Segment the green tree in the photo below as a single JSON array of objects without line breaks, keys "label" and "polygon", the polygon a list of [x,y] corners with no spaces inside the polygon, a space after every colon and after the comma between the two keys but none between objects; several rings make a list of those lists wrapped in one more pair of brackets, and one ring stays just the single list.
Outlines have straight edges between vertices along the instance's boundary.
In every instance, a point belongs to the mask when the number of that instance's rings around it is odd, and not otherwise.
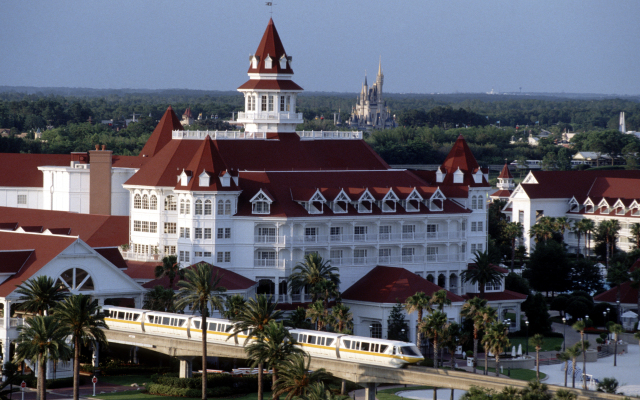
[{"label": "green tree", "polygon": [[316,324],[316,329],[319,331],[323,331],[328,321],[328,315],[327,311],[324,306],[323,301],[319,300],[310,304],[306,310],[306,317],[310,319],[312,323]]},{"label": "green tree", "polygon": [[624,330],[621,324],[614,324],[609,327],[610,332],[614,334],[614,367],[617,366],[617,346],[618,342],[619,334],[624,333]]},{"label": "green tree", "polygon": [[[232,320],[234,323],[233,330],[229,336],[229,338],[233,337],[237,340],[239,334],[247,334],[244,343],[246,345],[251,338],[255,338],[255,340],[260,341],[264,340],[264,330],[270,321],[282,319],[284,313],[280,310],[277,310],[277,303],[272,303],[268,297],[264,295],[258,295],[255,299],[251,298],[247,301],[245,306],[241,313]],[[258,363],[258,400],[263,400],[263,362]]]},{"label": "green tree", "polygon": [[318,253],[314,252],[304,256],[303,262],[297,264],[294,268],[289,278],[291,292],[294,293],[306,286],[312,289],[312,301],[315,302],[318,298],[319,293],[315,291],[316,285],[322,281],[328,280],[339,286],[340,280],[337,267],[331,266],[329,261],[325,261]]},{"label": "green tree", "polygon": [[605,242],[606,246],[606,266],[609,267],[609,261],[610,257],[614,252],[616,240],[618,236],[619,232],[621,228],[620,224],[618,220],[603,220],[598,226],[598,236],[603,238]]},{"label": "green tree", "polygon": [[109,329],[105,322],[105,315],[102,311],[97,299],[92,300],[91,296],[80,294],[69,296],[57,305],[53,310],[53,314],[57,321],[70,332],[73,342],[74,353],[73,368],[73,396],[74,400],[79,400],[80,349],[81,345],[85,346],[90,342],[102,344],[108,344],[103,329]]},{"label": "green tree", "polygon": [[497,285],[501,283],[502,273],[495,268],[491,263],[488,251],[482,252],[475,252],[474,268],[469,268],[461,273],[461,275],[463,282],[469,282],[473,284],[477,284],[479,289],[479,297],[482,298],[484,297],[486,283]]},{"label": "green tree", "polygon": [[500,355],[510,344],[508,337],[508,327],[505,323],[495,322],[490,325],[486,333],[483,338],[483,342],[488,349],[494,354],[496,363],[495,372],[497,377],[499,376],[500,364]]},{"label": "green tree", "polygon": [[46,400],[46,373],[45,368],[41,368],[51,359],[57,360],[71,357],[71,350],[66,340],[70,332],[68,328],[60,323],[56,317],[36,315],[25,320],[23,325],[18,328],[19,335],[16,350],[16,358],[21,362],[27,359],[37,363],[38,367],[37,382],[37,395],[39,399]]},{"label": "green tree", "polygon": [[419,328],[421,332],[432,338],[434,351],[434,368],[438,368],[438,355],[439,337],[443,336],[444,332],[449,326],[447,315],[444,312],[437,310],[428,315],[421,323]]},{"label": "green tree", "polygon": [[342,303],[340,303],[332,307],[331,313],[329,317],[330,322],[336,332],[341,333],[352,334],[353,328],[353,316],[351,312],[350,313],[350,308]]},{"label": "green tree", "polygon": [[234,320],[242,311],[246,305],[246,301],[242,295],[238,294],[234,294],[234,295],[226,297],[224,307],[223,317],[230,320]]},{"label": "green tree", "polygon": [[263,333],[263,340],[258,340],[249,345],[245,350],[247,354],[253,363],[252,368],[264,363],[268,363],[272,369],[272,388],[273,400],[278,400],[275,388],[278,377],[278,370],[280,366],[294,354],[303,355],[305,354],[303,350],[296,346],[297,342],[293,338],[281,322],[271,320],[265,327]]},{"label": "green tree", "polygon": [[640,247],[640,223],[632,223],[630,227],[631,239],[630,237],[631,240],[634,244],[634,249],[639,249]]},{"label": "green tree", "polygon": [[275,388],[274,396],[279,396],[286,393],[286,400],[291,400],[295,398],[305,398],[308,394],[311,386],[316,382],[323,382],[329,380],[332,376],[323,368],[317,369],[312,371],[310,367],[310,358],[297,354],[290,357],[280,365],[280,373]]},{"label": "green tree", "polygon": [[533,346],[535,347],[536,353],[536,378],[539,382],[540,379],[539,374],[539,353],[541,349],[544,344],[544,336],[541,334],[535,334],[534,336],[529,339],[529,343]]},{"label": "green tree", "polygon": [[220,286],[220,278],[217,273],[213,276],[213,269],[210,264],[202,263],[198,263],[195,267],[186,269],[185,274],[185,279],[178,282],[179,289],[177,296],[176,309],[183,310],[188,307],[194,312],[199,312],[201,316],[200,327],[202,331],[202,399],[206,400],[207,396],[207,363],[206,359],[207,355],[207,319],[209,312],[215,309],[223,310],[223,305],[220,294],[226,291],[226,288]]},{"label": "green tree", "polygon": [[155,278],[157,279],[167,276],[169,279],[169,289],[173,289],[173,283],[176,278],[182,278],[184,274],[179,264],[175,255],[171,255],[163,257],[162,264],[155,267]]},{"label": "green tree", "polygon": [[306,315],[306,310],[302,307],[297,307],[290,315],[288,319],[289,326],[299,329],[313,329],[313,325],[309,320]]},{"label": "green tree", "polygon": [[[547,298],[550,292],[562,292],[568,290],[570,284],[569,279],[570,266],[567,259],[566,252],[563,246],[554,240],[548,240],[543,242],[538,242],[523,273],[523,277],[527,279],[533,289],[539,292],[547,292]],[[552,275],[555,279],[547,279]]]},{"label": "green tree", "polygon": [[461,324],[455,323],[450,323],[447,328],[443,337],[442,343],[443,347],[447,348],[451,357],[451,370],[455,370],[455,353],[458,345],[464,343],[469,338],[463,333]]},{"label": "green tree", "polygon": [[611,378],[606,377],[602,379],[602,381],[597,384],[597,389],[595,389],[599,392],[603,392],[607,393],[616,394],[619,386],[619,382],[615,378],[611,377]]},{"label": "green tree", "polygon": [[587,390],[586,389],[586,346],[584,338],[584,332],[587,326],[585,320],[579,320],[571,327],[575,330],[580,332],[581,338],[581,350],[583,357],[583,389]]},{"label": "green tree", "polygon": [[637,268],[632,271],[628,274],[631,280],[631,284],[630,282],[631,287],[637,291],[637,302],[638,308],[636,309],[640,311],[640,268]]},{"label": "green tree", "polygon": [[42,275],[28,280],[17,287],[16,293],[20,295],[17,301],[21,302],[20,309],[29,313],[40,315],[44,315],[48,310],[67,297],[68,292],[62,291],[60,286],[56,284],[53,279],[47,276]]},{"label": "green tree", "polygon": [[[479,316],[482,323],[483,329],[486,333],[489,327],[497,320],[497,310],[489,306],[485,306],[482,310]],[[488,359],[489,347],[488,342],[485,342],[483,337],[483,344],[485,355],[484,371],[484,375],[488,375]]]},{"label": "green tree", "polygon": [[324,386],[324,382],[315,382],[309,386],[306,399],[309,400],[341,400],[345,396],[334,395],[331,390]]},{"label": "green tree", "polygon": [[520,391],[520,395],[522,400],[551,400],[552,396],[548,391],[548,386],[538,381],[529,382],[528,386]]},{"label": "green tree", "polygon": [[577,343],[573,346],[571,346],[566,349],[566,352],[571,359],[572,361],[572,387],[575,388],[575,376],[577,364],[577,358],[583,353],[581,347],[581,343]]},{"label": "green tree", "polygon": [[511,262],[510,269],[512,273],[514,269],[515,254],[516,252],[516,240],[523,237],[524,227],[520,222],[509,222],[505,227],[503,233],[506,238],[510,241],[511,245]]},{"label": "green tree", "polygon": [[157,285],[152,289],[145,293],[143,307],[148,310],[167,312],[172,312],[175,310],[174,301],[175,293],[173,289],[166,289],[161,285]]},{"label": "green tree", "polygon": [[445,306],[451,305],[451,300],[447,296],[448,294],[446,290],[442,289],[434,293],[430,300],[430,307],[428,308],[433,308],[435,305],[435,309],[442,311]]},{"label": "green tree", "polygon": [[619,262],[615,262],[610,267],[607,272],[607,281],[611,287],[617,287],[616,296],[616,300],[620,301],[621,297],[620,290],[620,286],[625,282],[629,281],[630,277],[627,267],[623,263]]},{"label": "green tree", "polygon": [[409,333],[409,328],[407,323],[403,312],[403,308],[404,308],[402,303],[396,303],[392,308],[390,312],[388,321],[387,322],[388,330],[387,339],[392,340],[409,341],[408,335]]},{"label": "green tree", "polygon": [[[416,292],[415,294],[408,297],[407,298],[404,304],[404,308],[408,314],[412,314],[413,312],[417,312],[417,320],[419,325],[423,319],[423,311],[426,309],[431,311],[431,298],[423,292]],[[418,348],[421,349],[421,336],[420,332],[416,329],[416,343]]]},{"label": "green tree", "polygon": [[557,354],[557,359],[563,362],[564,362],[564,387],[567,387],[568,366],[568,362],[571,360],[571,356],[565,351]]},{"label": "green tree", "polygon": [[587,254],[587,258],[591,259],[590,258],[591,238],[592,234],[596,231],[596,226],[594,221],[590,219],[584,219],[579,222],[583,225],[582,226],[583,231],[585,234],[586,246]]},{"label": "green tree", "polygon": [[460,313],[463,318],[470,319],[473,323],[473,339],[474,343],[473,348],[473,373],[476,373],[477,363],[479,332],[482,327],[482,314],[488,301],[475,296],[474,298],[467,300],[463,305]]},{"label": "green tree", "polygon": [[531,333],[548,333],[551,329],[550,317],[547,304],[544,297],[541,293],[537,293],[534,295],[530,295],[522,305],[522,309],[525,313],[527,319],[530,323],[530,327]]},{"label": "green tree", "polygon": [[589,260],[585,259],[578,259],[571,263],[571,267],[569,277],[569,281],[571,284],[571,289],[576,290],[585,291],[591,293],[602,292],[604,288],[603,283],[602,274],[600,273],[600,269],[596,264]]}]

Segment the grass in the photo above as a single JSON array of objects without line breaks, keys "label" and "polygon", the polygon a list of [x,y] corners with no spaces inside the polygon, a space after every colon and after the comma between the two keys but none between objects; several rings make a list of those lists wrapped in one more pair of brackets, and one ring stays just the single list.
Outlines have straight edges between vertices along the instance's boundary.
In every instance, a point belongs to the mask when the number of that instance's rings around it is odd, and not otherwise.
[{"label": "grass", "polygon": [[[541,351],[555,351],[556,346],[562,346],[563,340],[562,338],[550,337],[545,337],[543,347],[542,345]],[[516,347],[516,351],[521,343],[523,354],[526,350],[526,337],[516,337],[514,338],[510,338],[511,345]],[[529,344],[529,355],[535,355],[535,347]],[[506,353],[510,353],[510,349],[508,349]],[[530,335],[529,339],[532,337]]]},{"label": "grass", "polygon": [[124,386],[129,386],[134,383],[136,383],[140,386],[143,386],[144,383],[151,384],[151,375],[125,375],[123,376],[101,376],[99,379],[100,382]]},{"label": "grass", "polygon": [[377,400],[402,400],[403,398],[394,394],[401,391],[420,390],[427,390],[433,388],[429,386],[412,386],[405,388],[398,388],[386,389],[378,390],[376,396]]},{"label": "grass", "polygon": [[[185,400],[185,397],[165,396],[147,394],[139,391],[123,391],[123,392],[99,394],[95,397],[96,399],[113,400],[146,400],[150,399],[159,400]],[[238,397],[233,397],[232,400],[257,400],[257,393],[253,393]],[[265,399],[270,398],[270,392],[267,397],[265,395]],[[219,400],[225,400],[222,398],[215,398]]]},{"label": "grass", "polygon": [[[536,371],[527,369],[511,369],[510,378],[520,380],[529,381],[536,380]],[[495,375],[495,368],[488,368],[489,375]],[[540,372],[540,378],[541,380],[545,378],[547,374]],[[505,375],[507,375],[507,368],[503,369]],[[484,370],[484,367],[478,367],[477,370]]]}]

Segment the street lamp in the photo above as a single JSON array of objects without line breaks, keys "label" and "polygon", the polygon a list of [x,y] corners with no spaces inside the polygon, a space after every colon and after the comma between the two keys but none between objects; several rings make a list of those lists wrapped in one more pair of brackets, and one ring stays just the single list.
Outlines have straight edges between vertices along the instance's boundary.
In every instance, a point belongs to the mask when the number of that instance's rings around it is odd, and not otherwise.
[{"label": "street lamp", "polygon": [[526,353],[527,357],[529,355],[528,348],[528,334],[529,320],[527,320],[525,321],[526,329]]},{"label": "street lamp", "polygon": [[373,331],[372,333],[373,327],[373,325],[371,325],[369,326],[370,330],[370,337],[373,337]]},{"label": "street lamp", "polygon": [[588,334],[586,330],[589,318],[589,314],[585,315],[585,339],[588,343]]},{"label": "street lamp", "polygon": [[606,324],[607,320],[606,322],[607,312],[605,311],[603,311],[603,327],[606,327]]},{"label": "street lamp", "polygon": [[563,324],[563,353],[566,349],[566,336],[565,338],[566,330],[566,324],[567,320],[566,317],[564,317],[562,318]]},{"label": "street lamp", "polygon": [[615,321],[619,323],[621,318],[620,317],[621,313],[619,312],[621,311],[620,308],[620,300],[618,300],[616,301],[617,307],[617,321]]}]

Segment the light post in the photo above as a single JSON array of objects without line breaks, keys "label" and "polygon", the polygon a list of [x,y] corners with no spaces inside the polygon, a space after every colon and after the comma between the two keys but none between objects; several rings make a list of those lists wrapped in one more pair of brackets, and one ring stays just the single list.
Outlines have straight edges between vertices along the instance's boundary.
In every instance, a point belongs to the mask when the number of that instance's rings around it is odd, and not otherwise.
[{"label": "light post", "polygon": [[603,327],[606,327],[606,321],[607,323],[606,319],[607,313],[606,311],[603,311]]},{"label": "light post", "polygon": [[372,333],[373,327],[373,325],[371,325],[369,326],[370,332],[370,337],[373,337]]},{"label": "light post", "polygon": [[529,355],[528,348],[528,333],[529,321],[527,320],[525,321],[526,329],[526,353],[527,357]]},{"label": "light post", "polygon": [[617,323],[620,323],[621,317],[620,318],[621,313],[620,312],[620,300],[618,300],[616,301],[617,307]]},{"label": "light post", "polygon": [[587,330],[586,330],[588,326],[587,326],[589,319],[589,315],[585,315],[585,339],[588,343],[588,335]]},{"label": "light post", "polygon": [[565,337],[566,331],[566,324],[567,320],[566,317],[564,317],[562,318],[563,324],[563,353],[566,349],[566,335]]},{"label": "light post", "polygon": [[401,333],[403,338],[405,338],[405,329],[403,329],[405,328],[401,329]]}]

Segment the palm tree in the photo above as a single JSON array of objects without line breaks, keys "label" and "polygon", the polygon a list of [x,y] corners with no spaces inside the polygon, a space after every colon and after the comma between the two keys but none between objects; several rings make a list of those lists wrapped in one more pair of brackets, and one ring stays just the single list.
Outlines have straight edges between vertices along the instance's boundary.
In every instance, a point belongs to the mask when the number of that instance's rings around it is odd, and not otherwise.
[{"label": "palm tree", "polygon": [[290,357],[281,364],[278,380],[277,380],[274,394],[277,396],[287,393],[286,400],[291,400],[294,398],[302,398],[306,397],[311,385],[316,382],[320,382],[325,381],[331,378],[331,374],[327,373],[325,369],[322,368],[311,371],[310,364],[310,358],[297,354]]},{"label": "palm tree", "polygon": [[496,376],[499,376],[500,362],[500,355],[510,344],[507,334],[508,330],[508,325],[499,322],[491,324],[483,339],[483,340],[490,351],[494,353],[496,363],[495,372]]},{"label": "palm tree", "polygon": [[577,363],[577,358],[583,353],[581,349],[580,343],[576,343],[575,345],[568,348],[566,350],[567,355],[571,358],[572,362],[572,387],[575,388],[575,375]]},{"label": "palm tree", "polygon": [[294,354],[304,355],[304,351],[300,348],[296,346],[297,342],[293,338],[289,332],[284,326],[283,323],[272,320],[264,328],[263,336],[264,340],[255,341],[246,348],[246,353],[253,362],[252,368],[263,363],[268,363],[273,371],[272,376],[272,386],[273,400],[277,400],[278,396],[276,394],[275,387],[278,376],[278,367]]},{"label": "palm tree", "polygon": [[97,299],[92,300],[91,296],[81,294],[68,297],[63,301],[57,304],[53,311],[53,315],[60,324],[68,328],[73,339],[74,353],[73,380],[73,396],[74,400],[79,400],[79,372],[80,345],[86,346],[89,342],[107,343],[106,337],[102,329],[109,329],[104,320],[105,315],[102,311]]},{"label": "palm tree", "polygon": [[307,317],[305,308],[301,307],[297,307],[290,315],[288,319],[288,326],[290,326],[299,329],[311,329],[313,328]]},{"label": "palm tree", "polygon": [[563,243],[564,241],[564,236],[566,231],[572,229],[572,222],[570,219],[569,221],[567,217],[559,217],[555,219],[555,225],[557,229],[560,233],[562,238]]},{"label": "palm tree", "polygon": [[587,243],[587,258],[590,259],[590,248],[591,236],[593,232],[594,232],[596,228],[595,223],[593,220],[589,219],[584,219],[580,222],[582,223],[583,230],[585,233],[586,238],[585,239]]},{"label": "palm tree", "polygon": [[432,313],[423,320],[420,327],[421,332],[425,333],[428,336],[433,338],[434,354],[434,368],[438,369],[438,354],[439,336],[443,335],[444,330],[446,330],[449,324],[447,316],[444,312],[437,310]]},{"label": "palm tree", "polygon": [[328,321],[327,310],[325,309],[322,301],[318,300],[313,303],[307,308],[306,313],[306,317],[311,319],[312,323],[316,324],[316,328],[318,331],[322,331]]},{"label": "palm tree", "polygon": [[44,315],[51,308],[68,296],[68,292],[61,290],[60,286],[56,284],[52,278],[47,276],[42,275],[35,278],[32,278],[17,287],[16,292],[21,295],[18,299],[18,302],[21,302],[20,309],[29,313]]},{"label": "palm tree", "polygon": [[606,244],[606,266],[609,267],[609,259],[613,252],[615,245],[616,239],[621,228],[620,224],[618,220],[604,220],[599,224],[598,229],[599,234],[603,236],[605,240]]},{"label": "palm tree", "polygon": [[199,311],[201,316],[202,344],[202,399],[206,400],[207,396],[207,364],[206,360],[207,354],[207,319],[209,312],[215,309],[222,310],[223,306],[220,294],[226,291],[226,288],[220,286],[220,278],[217,273],[213,276],[213,269],[210,264],[200,263],[193,268],[185,269],[185,279],[178,282],[179,289],[177,296],[176,309],[183,310],[188,306],[194,313]]},{"label": "palm tree", "polygon": [[233,296],[226,297],[225,302],[223,316],[228,319],[232,320],[241,313],[243,308],[245,307],[246,301],[242,295],[238,294],[231,295]]},{"label": "palm tree", "polygon": [[144,308],[148,310],[167,312],[171,312],[175,310],[174,301],[175,294],[173,289],[166,289],[161,285],[156,285],[153,289],[146,292],[144,299]]},{"label": "palm tree", "polygon": [[525,388],[520,391],[520,397],[523,399],[532,399],[547,400],[551,400],[551,396],[548,392],[548,386],[538,381],[531,381]]},{"label": "palm tree", "polygon": [[351,334],[353,326],[353,321],[352,323],[353,316],[351,312],[349,307],[341,303],[339,303],[333,307],[330,316],[330,321],[333,326],[335,331],[339,333],[344,333]]},{"label": "palm tree", "polygon": [[16,348],[16,358],[21,362],[26,359],[36,361],[38,366],[37,387],[37,395],[40,400],[46,400],[46,373],[43,367],[49,359],[65,359],[71,357],[71,350],[66,340],[70,332],[68,328],[60,323],[56,317],[38,315],[25,320],[23,325],[19,327],[18,344]]},{"label": "palm tree", "polygon": [[636,309],[640,312],[640,268],[635,269],[629,273],[629,278],[630,276],[631,280],[630,286],[635,289],[637,290],[637,302],[638,308]]},{"label": "palm tree", "polygon": [[[423,318],[423,310],[427,309],[430,310],[431,308],[431,298],[423,292],[416,292],[415,294],[408,297],[405,301],[404,307],[408,314],[415,312],[417,312],[417,321],[419,325],[422,322]],[[416,343],[418,348],[421,349],[421,336],[417,329],[416,331]]]},{"label": "palm tree", "polygon": [[336,283],[328,279],[323,279],[314,285],[313,289],[313,293],[317,293],[322,299],[323,307],[328,310],[328,305],[330,297],[338,297],[339,295],[338,287]]},{"label": "palm tree", "polygon": [[163,258],[162,265],[156,266],[155,271],[155,278],[157,279],[167,276],[169,279],[169,289],[173,290],[173,283],[176,278],[182,278],[184,274],[183,272],[184,270],[180,268],[180,266],[175,255],[170,255]]},{"label": "palm tree", "polygon": [[329,261],[325,261],[318,253],[314,252],[304,256],[303,262],[297,264],[294,268],[289,278],[290,285],[289,286],[291,292],[293,293],[301,289],[306,286],[313,290],[312,299],[315,303],[318,294],[315,290],[315,285],[324,280],[329,280],[339,286],[340,280],[337,267],[332,267]]},{"label": "palm tree", "polygon": [[639,342],[639,346],[640,344],[640,331],[637,332],[633,334],[635,335],[633,335],[635,339],[637,339]]},{"label": "palm tree", "polygon": [[341,399],[345,396],[338,396],[333,394],[330,389],[326,388],[323,382],[315,382],[309,386],[306,399],[309,400],[336,400]]},{"label": "palm tree", "polygon": [[539,372],[539,353],[541,349],[544,344],[544,336],[541,334],[536,334],[531,338],[530,339],[530,344],[534,346],[536,351],[536,379],[540,381]]},{"label": "palm tree", "polygon": [[634,248],[636,249],[640,248],[640,223],[632,223],[630,227],[630,232],[632,236],[632,240],[635,244]]},{"label": "palm tree", "polygon": [[471,319],[473,322],[474,353],[473,368],[473,373],[476,373],[477,362],[478,333],[482,326],[482,321],[480,317],[481,310],[486,306],[487,300],[477,297],[473,297],[475,298],[466,301],[463,305],[460,312],[461,316],[467,319]]},{"label": "palm tree", "polygon": [[586,389],[586,350],[584,338],[584,332],[586,328],[586,324],[584,320],[579,320],[571,327],[575,330],[580,331],[581,337],[581,349],[583,357],[583,389],[587,390]]},{"label": "palm tree", "polygon": [[619,334],[624,333],[624,329],[623,329],[622,325],[618,324],[612,324],[609,329],[614,335],[614,367],[617,366],[617,350],[618,338]]},{"label": "palm tree", "polygon": [[573,227],[573,232],[576,234],[577,238],[577,253],[575,254],[580,255],[581,253],[580,242],[582,234],[586,232],[584,226],[584,221],[587,221],[583,219],[576,222]]},{"label": "palm tree", "polygon": [[[237,339],[240,333],[247,335],[244,342],[245,346],[251,339],[258,341],[264,340],[264,331],[270,321],[275,320],[282,319],[284,313],[277,309],[277,303],[272,303],[270,297],[260,294],[255,299],[250,297],[241,313],[232,320],[234,323],[233,330],[229,336]],[[258,363],[258,400],[263,400],[263,362]]]},{"label": "palm tree", "polygon": [[444,339],[442,342],[444,347],[446,347],[449,352],[451,356],[451,370],[455,370],[455,352],[459,343],[462,344],[463,341],[466,341],[467,336],[463,334],[462,328],[460,324],[456,323],[450,323],[445,332]]},{"label": "palm tree", "polygon": [[502,275],[491,263],[488,251],[482,252],[476,251],[475,256],[475,266],[464,271],[461,274],[463,282],[470,282],[473,284],[478,284],[479,290],[479,297],[482,298],[484,297],[486,283],[497,285],[501,283]]},{"label": "palm tree", "polygon": [[565,351],[557,354],[557,359],[564,362],[564,372],[565,370],[564,379],[564,386],[567,387],[568,364],[568,363],[571,358],[569,354]]},{"label": "palm tree", "polygon": [[451,305],[451,301],[447,297],[447,291],[443,289],[434,293],[430,300],[430,304],[432,307],[436,305],[436,309],[442,311],[445,305],[446,306]]},{"label": "palm tree", "polygon": [[[489,306],[485,306],[480,312],[478,317],[480,320],[484,331],[486,332],[489,326],[494,323],[497,319],[497,310]],[[488,357],[489,349],[487,345],[483,342],[485,353],[485,358],[484,375],[488,375]]]},{"label": "palm tree", "polygon": [[[576,400],[578,395],[574,393],[564,389],[559,389],[555,394],[555,399],[560,400]],[[566,387],[566,382],[565,385]]]},{"label": "palm tree", "polygon": [[512,273],[514,269],[514,264],[516,248],[516,240],[523,236],[524,229],[523,225],[519,222],[510,222],[505,226],[503,230],[503,234],[511,243],[511,262],[510,269]]},{"label": "palm tree", "polygon": [[537,223],[530,227],[529,232],[530,237],[534,238],[535,242],[538,243],[544,240],[545,234],[546,236],[546,231],[543,225]]}]

